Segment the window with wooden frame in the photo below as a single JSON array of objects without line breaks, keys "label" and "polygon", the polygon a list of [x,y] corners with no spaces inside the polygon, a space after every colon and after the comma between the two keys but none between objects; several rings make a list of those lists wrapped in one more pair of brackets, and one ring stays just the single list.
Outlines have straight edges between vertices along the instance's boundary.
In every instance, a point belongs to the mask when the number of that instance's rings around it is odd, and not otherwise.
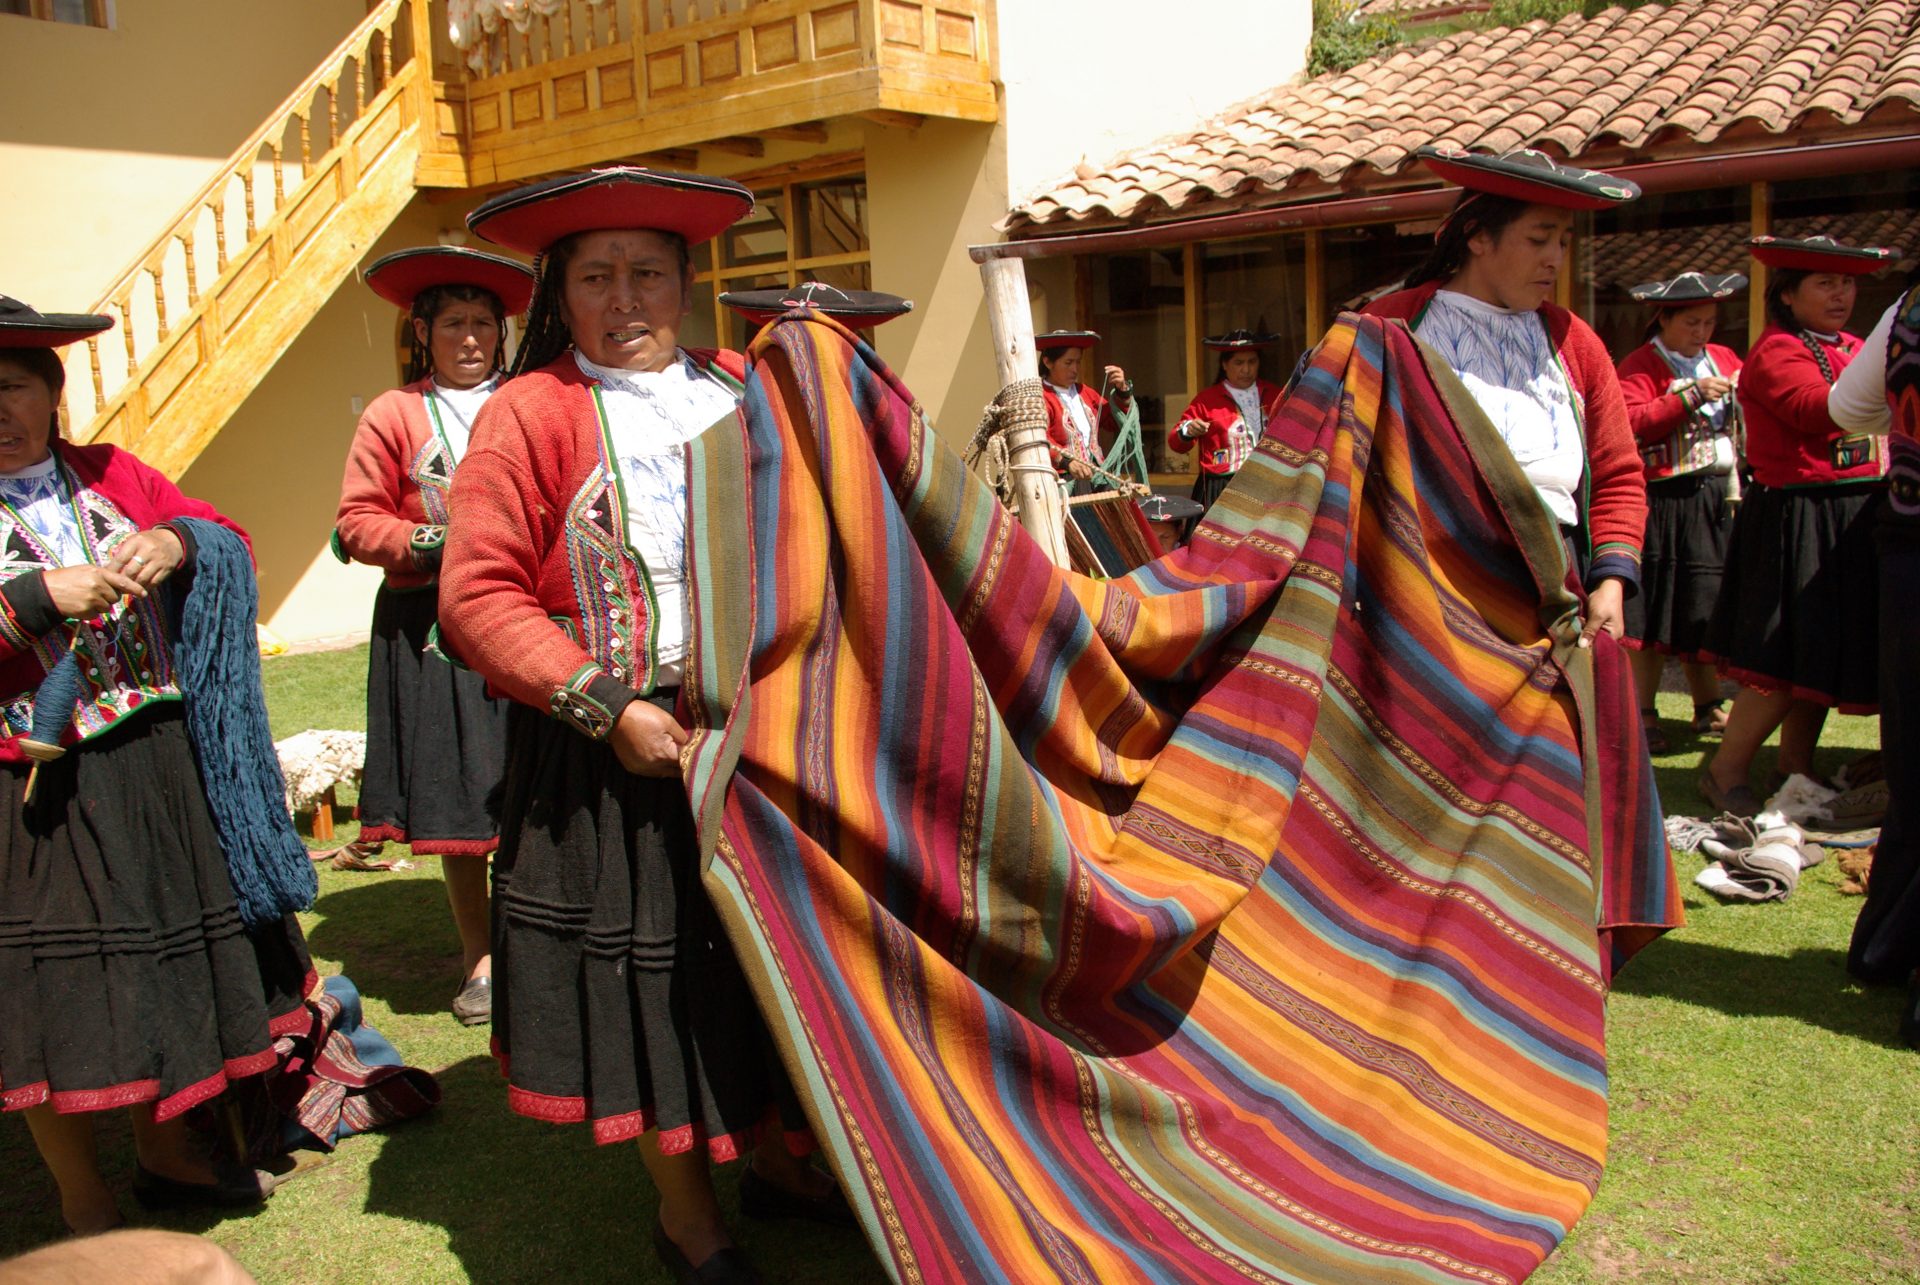
[{"label": "window with wooden frame", "polygon": [[720,292],[794,286],[816,280],[847,290],[871,290],[866,179],[858,160],[841,166],[810,170],[783,177],[777,184],[742,178],[755,191],[755,211],[713,241],[695,248],[694,307],[684,329],[686,345],[744,348],[756,329],[717,301]]},{"label": "window with wooden frame", "polygon": [[47,21],[106,29],[112,26],[112,0],[0,0],[0,15],[12,15]]}]

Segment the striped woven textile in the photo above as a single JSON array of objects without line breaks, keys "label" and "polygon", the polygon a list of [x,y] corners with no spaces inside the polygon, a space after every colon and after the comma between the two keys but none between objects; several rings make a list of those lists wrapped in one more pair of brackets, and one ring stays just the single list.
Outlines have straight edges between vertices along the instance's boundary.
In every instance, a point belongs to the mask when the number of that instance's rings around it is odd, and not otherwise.
[{"label": "striped woven textile", "polygon": [[1116,581],[1059,572],[925,424],[907,391],[869,349],[830,321],[783,320],[757,340],[739,430],[711,429],[693,453],[690,790],[707,862],[704,876],[825,1148],[882,1262],[897,1281],[1513,1281],[1527,1276],[1582,1213],[1601,1178],[1607,1129],[1604,1004],[1611,967],[1681,913],[1643,748],[1594,728],[1636,725],[1618,648],[1581,649],[1557,531],[1489,425],[1398,324],[1349,316],[1338,322],[1258,449],[1185,550]]}]

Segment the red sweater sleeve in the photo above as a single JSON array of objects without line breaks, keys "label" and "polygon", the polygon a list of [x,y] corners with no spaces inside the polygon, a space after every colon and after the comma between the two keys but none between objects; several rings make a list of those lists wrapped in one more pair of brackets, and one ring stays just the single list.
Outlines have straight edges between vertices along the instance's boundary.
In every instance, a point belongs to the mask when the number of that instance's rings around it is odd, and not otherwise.
[{"label": "red sweater sleeve", "polygon": [[1750,362],[1741,375],[1740,392],[1742,401],[1756,401],[1784,430],[1824,440],[1845,433],[1826,410],[1830,388],[1813,356],[1797,338],[1776,336],[1769,346],[1766,361]]},{"label": "red sweater sleeve", "polygon": [[1631,430],[1637,440],[1652,444],[1667,438],[1684,423],[1689,409],[1685,399],[1679,394],[1668,391],[1675,377],[1650,344],[1641,346],[1620,363],[1617,374]]},{"label": "red sweater sleeve", "polygon": [[368,406],[358,423],[345,467],[336,524],[339,547],[347,558],[393,573],[409,573],[417,570],[411,540],[417,523],[404,512],[406,478],[412,451],[402,404],[404,398],[418,396],[410,389],[396,389],[383,395]]},{"label": "red sweater sleeve", "polygon": [[1588,583],[1613,575],[1636,585],[1648,509],[1643,471],[1614,364],[1597,335],[1585,323],[1570,314],[1564,314],[1567,325],[1563,349],[1583,399],[1588,461],[1588,493],[1585,519],[1591,550]]},{"label": "red sweater sleeve", "polygon": [[556,421],[559,412],[520,406],[511,384],[487,402],[476,417],[471,446],[455,474],[449,507],[451,519],[441,571],[440,626],[460,660],[482,674],[494,689],[537,710],[558,712],[555,695],[601,675],[588,653],[552,620],[537,591],[543,566],[555,555],[568,500],[563,491],[573,451],[572,437]]}]

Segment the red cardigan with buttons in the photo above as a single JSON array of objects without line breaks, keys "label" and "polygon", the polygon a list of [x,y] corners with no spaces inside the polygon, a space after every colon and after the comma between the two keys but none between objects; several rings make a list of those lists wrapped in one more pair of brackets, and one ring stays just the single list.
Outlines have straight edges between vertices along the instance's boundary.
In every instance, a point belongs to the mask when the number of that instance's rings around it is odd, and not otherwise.
[{"label": "red cardigan with buttons", "polygon": [[[1592,553],[1585,578],[1589,588],[1608,576],[1617,578],[1637,587],[1647,512],[1646,490],[1641,464],[1613,361],[1593,329],[1568,310],[1547,302],[1539,310],[1580,407],[1587,455],[1586,482],[1582,516]],[[1385,295],[1364,308],[1368,314],[1415,323],[1440,287],[1438,281]]]},{"label": "red cardigan with buttons", "polygon": [[[1232,474],[1230,445],[1233,426],[1243,418],[1240,408],[1222,380],[1200,390],[1185,409],[1167,439],[1168,449],[1182,454],[1198,445],[1197,461],[1201,471],[1212,474]],[[1283,389],[1261,378],[1255,382],[1264,423],[1271,423]],[[1201,421],[1207,426],[1198,438],[1188,438],[1180,427],[1190,421]]]},{"label": "red cardigan with buttons", "polygon": [[[1052,387],[1043,383],[1043,392],[1047,413],[1047,433],[1051,460],[1057,470],[1065,470],[1067,458],[1078,451],[1078,442],[1066,422],[1064,405]],[[1089,463],[1099,463],[1104,459],[1100,441],[1101,435],[1118,433],[1119,427],[1113,408],[1099,392],[1083,383],[1076,386],[1089,421],[1095,427]]]},{"label": "red cardigan with buttons", "polygon": [[[628,548],[617,477],[605,455],[590,379],[581,372],[570,349],[549,365],[512,379],[489,399],[475,418],[472,440],[454,479],[449,527],[440,575],[440,631],[460,660],[482,674],[494,691],[560,718],[595,739],[603,739],[628,702],[652,688],[654,616],[644,570]],[[744,357],[733,350],[688,350],[696,363],[738,382],[745,377]]]},{"label": "red cardigan with buttons", "polygon": [[[1883,460],[1868,438],[1848,437],[1827,412],[1830,384],[1799,335],[1769,323],[1750,350],[1737,394],[1745,421],[1747,456],[1755,482],[1772,487],[1811,485],[1877,480],[1883,472]],[[1819,340],[1836,378],[1861,350],[1862,340],[1844,332],[1835,343]],[[1851,454],[1860,457],[1858,463],[1844,463]]]},{"label": "red cardigan with buttons", "polygon": [[[1642,451],[1645,478],[1650,481],[1677,475],[1685,456],[1678,439],[1699,402],[1697,392],[1670,392],[1677,376],[1651,341],[1638,347],[1619,363],[1617,371],[1630,425]],[[1742,361],[1732,350],[1717,344],[1706,344],[1706,351],[1721,374],[1730,378],[1742,369]],[[1665,453],[1654,449],[1666,445]]]},{"label": "red cardigan with buttons", "polygon": [[383,569],[388,585],[400,590],[433,583],[441,553],[445,514],[431,511],[419,481],[411,474],[416,463],[437,437],[423,397],[431,381],[424,379],[381,395],[368,405],[359,422],[346,464],[333,541],[334,552],[344,561],[358,562]]}]

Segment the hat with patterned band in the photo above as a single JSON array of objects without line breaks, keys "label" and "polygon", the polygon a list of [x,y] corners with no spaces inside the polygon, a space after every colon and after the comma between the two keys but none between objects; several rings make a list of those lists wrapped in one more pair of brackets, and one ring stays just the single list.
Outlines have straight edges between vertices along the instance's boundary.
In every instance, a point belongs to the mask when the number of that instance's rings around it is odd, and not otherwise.
[{"label": "hat with patterned band", "polygon": [[1668,280],[1643,283],[1629,288],[1628,295],[1634,301],[1659,306],[1705,303],[1728,298],[1746,288],[1749,279],[1742,273],[1710,274],[1687,272]]},{"label": "hat with patterned band", "polygon": [[1057,330],[1035,335],[1035,349],[1043,354],[1068,349],[1087,349],[1099,342],[1100,336],[1095,332],[1088,330]]},{"label": "hat with patterned band", "polygon": [[114,326],[113,317],[97,314],[42,314],[24,302],[0,294],[0,349],[58,348],[102,332]]},{"label": "hat with patterned band", "polygon": [[1748,246],[1753,257],[1770,268],[1850,275],[1865,275],[1890,264],[1898,257],[1895,250],[1874,246],[1850,246],[1823,235],[1801,238],[1787,238],[1761,234],[1749,239]]},{"label": "hat with patterned band", "polygon": [[1498,154],[1473,152],[1447,144],[1421,146],[1415,153],[1438,177],[1474,192],[1576,210],[1595,210],[1614,207],[1638,198],[1642,193],[1634,182],[1609,174],[1564,164],[1537,150],[1521,148]]},{"label": "hat with patterned band", "polygon": [[751,211],[754,202],[750,189],[728,179],[632,166],[616,166],[539,182],[488,199],[467,216],[467,227],[485,240],[529,255],[540,255],[556,242],[575,233],[606,230],[649,230],[680,235],[690,246],[711,239]]},{"label": "hat with patterned band", "polygon": [[908,313],[913,307],[912,302],[895,295],[872,291],[843,290],[825,283],[809,281],[791,289],[777,288],[722,293],[718,300],[755,325],[763,325],[795,309],[809,308],[852,328],[871,328]]},{"label": "hat with patterned band", "polygon": [[1204,337],[1203,344],[1207,349],[1225,352],[1258,349],[1271,346],[1279,341],[1279,335],[1257,333],[1245,328],[1238,328],[1217,336]]},{"label": "hat with patterned band", "polygon": [[382,299],[407,311],[424,290],[444,286],[471,286],[485,289],[498,296],[508,317],[525,313],[531,301],[537,279],[529,268],[515,260],[464,247],[434,246],[401,250],[378,259],[363,270],[363,280]]}]

